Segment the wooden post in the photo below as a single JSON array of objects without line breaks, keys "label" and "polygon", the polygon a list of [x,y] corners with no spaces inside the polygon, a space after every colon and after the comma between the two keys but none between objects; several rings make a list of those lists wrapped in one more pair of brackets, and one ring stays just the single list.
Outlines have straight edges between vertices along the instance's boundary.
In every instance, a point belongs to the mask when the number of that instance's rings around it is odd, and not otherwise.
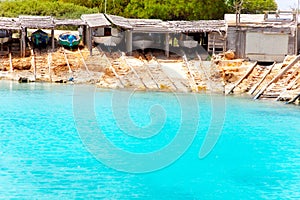
[{"label": "wooden post", "polygon": [[235,87],[237,87],[241,82],[242,84],[242,81],[248,77],[253,70],[257,64],[257,63],[256,61],[252,67],[250,67],[250,68],[242,78],[229,90],[227,94],[228,94],[232,93]]},{"label": "wooden post", "polygon": [[32,55],[31,63],[31,67],[33,68],[34,78],[34,82],[36,79],[36,70],[35,57],[33,49],[31,49],[31,57]]},{"label": "wooden post", "polygon": [[292,67],[300,60],[300,55],[299,55],[287,66],[276,76],[263,88],[262,88],[254,98],[254,99],[258,99],[269,86],[273,83],[277,81],[278,81],[279,77],[280,78]]},{"label": "wooden post", "polygon": [[214,32],[213,34],[213,56],[215,53],[215,40],[216,36]]},{"label": "wooden post", "polygon": [[90,53],[90,56],[92,56],[92,28],[91,27],[87,27],[86,32],[86,42],[88,49]]},{"label": "wooden post", "polygon": [[48,70],[50,82],[52,82],[51,69],[52,55],[51,51],[48,55]]},{"label": "wooden post", "polygon": [[169,39],[170,41],[169,33],[166,33],[165,36],[165,53],[166,57],[169,57]]},{"label": "wooden post", "polygon": [[12,55],[10,51],[9,53],[9,58],[10,68],[10,72],[13,72],[12,57]]},{"label": "wooden post", "polygon": [[52,28],[51,30],[51,34],[52,42],[51,40],[52,48],[52,52],[54,52],[55,47],[55,43],[54,32],[54,28]]},{"label": "wooden post", "polygon": [[22,28],[21,37],[21,57],[25,57],[26,53],[26,40],[27,32],[27,28]]},{"label": "wooden post", "polygon": [[130,30],[126,30],[125,33],[126,50],[126,51],[128,55],[132,55],[132,31]]}]

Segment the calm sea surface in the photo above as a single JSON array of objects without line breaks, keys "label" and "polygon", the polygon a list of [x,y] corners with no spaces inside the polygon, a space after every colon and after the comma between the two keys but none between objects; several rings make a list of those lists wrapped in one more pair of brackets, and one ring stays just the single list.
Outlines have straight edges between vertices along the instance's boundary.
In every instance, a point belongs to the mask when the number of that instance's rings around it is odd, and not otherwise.
[{"label": "calm sea surface", "polygon": [[[93,155],[86,147],[77,131],[73,108],[73,101],[78,93],[74,93],[74,85],[41,84],[37,83],[23,84],[1,81],[0,86],[0,199],[163,199],[300,199],[300,108],[296,106],[291,106],[276,102],[254,101],[244,98],[226,97],[226,113],[218,113],[218,109],[212,109],[213,105],[209,95],[196,95],[198,105],[190,105],[199,108],[198,120],[199,124],[194,141],[184,154],[174,163],[157,171],[138,174],[118,171],[104,164]],[[110,141],[120,148],[130,152],[141,153],[153,152],[165,147],[175,138],[182,121],[193,121],[194,119],[181,119],[181,108],[185,109],[171,93],[134,92],[129,100],[112,96],[117,91],[97,89],[95,93],[95,100],[94,113],[97,119],[98,126]],[[199,152],[212,121],[214,115],[225,115],[225,119],[222,123],[223,129],[217,143],[211,152],[203,159],[198,158]],[[129,132],[132,124],[138,127],[146,128],[151,121],[151,117],[164,121],[152,129],[158,132],[153,137],[141,139],[123,133]],[[159,104],[163,108],[165,115],[158,113],[151,115],[150,110],[152,106]],[[124,119],[120,111],[128,110],[130,118]],[[81,110],[91,106],[86,102],[82,101]],[[118,91],[126,96],[129,91]],[[130,163],[133,167],[140,163],[136,162]],[[177,94],[181,96],[187,96],[192,94]],[[134,133],[136,137],[140,133]]]}]

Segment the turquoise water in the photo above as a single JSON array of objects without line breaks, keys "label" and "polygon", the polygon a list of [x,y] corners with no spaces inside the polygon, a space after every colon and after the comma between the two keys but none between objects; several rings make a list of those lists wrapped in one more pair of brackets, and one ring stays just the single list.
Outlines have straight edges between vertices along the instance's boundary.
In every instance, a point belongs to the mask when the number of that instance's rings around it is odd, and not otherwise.
[{"label": "turquoise water", "polygon": [[[204,95],[197,95],[199,114],[199,125],[197,134],[193,142],[183,156],[171,165],[157,171],[138,174],[117,171],[97,160],[82,141],[77,131],[73,110],[74,86],[70,85],[40,84],[36,83],[28,84],[21,84],[1,81],[0,89],[0,199],[154,199],[300,199],[300,108],[275,102],[254,101],[244,98],[226,97],[226,110],[222,133],[215,147],[204,159],[199,159],[198,154],[211,121],[212,113],[210,96]],[[95,93],[95,115],[98,122],[98,126],[115,145],[128,151],[139,153],[151,152],[164,147],[175,137],[182,121],[180,108],[174,94],[137,92],[133,94],[128,104],[117,104],[123,100],[119,98],[112,104],[112,97],[115,91],[97,89]],[[149,110],[153,104],[159,104],[165,109],[166,117],[154,113],[153,117],[164,121],[151,128],[157,134],[144,140],[123,134],[129,130],[126,121],[116,121],[116,115],[122,115],[116,111],[121,110],[123,105],[128,105],[131,121],[139,127],[146,127],[151,121]],[[83,101],[82,110],[89,106]],[[177,94],[185,97],[189,94]],[[129,163],[134,167],[137,163]],[[124,95],[130,91],[123,91]],[[120,131],[119,126],[123,127]]]}]

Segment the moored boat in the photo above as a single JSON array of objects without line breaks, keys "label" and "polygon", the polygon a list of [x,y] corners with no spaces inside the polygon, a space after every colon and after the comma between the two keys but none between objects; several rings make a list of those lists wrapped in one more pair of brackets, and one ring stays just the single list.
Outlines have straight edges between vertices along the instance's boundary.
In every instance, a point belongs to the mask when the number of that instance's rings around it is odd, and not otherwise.
[{"label": "moored boat", "polygon": [[100,31],[100,29],[98,32],[96,31],[93,37],[94,42],[98,44],[102,44],[106,46],[116,46],[121,42],[123,38],[123,34],[119,32],[119,30],[115,28],[104,28],[104,29]]},{"label": "moored boat", "polygon": [[80,36],[69,32],[65,33],[60,34],[58,40],[59,38],[59,44],[60,44],[67,47],[71,48],[76,47],[79,45],[81,38],[79,37]]},{"label": "moored boat", "polygon": [[2,29],[0,29],[0,44],[2,44],[6,43],[10,41],[12,37],[12,35],[11,31]]},{"label": "moored boat", "polygon": [[198,43],[197,41],[190,39],[186,40],[179,40],[178,43],[181,47],[192,48],[193,48],[197,47]]},{"label": "moored boat", "polygon": [[34,46],[37,47],[45,47],[47,46],[49,41],[49,37],[48,34],[40,29],[36,30],[38,31],[33,32],[31,36],[31,40]]},{"label": "moored boat", "polygon": [[139,49],[143,50],[150,47],[154,42],[152,38],[148,36],[135,36],[133,39],[133,46],[134,46]]}]

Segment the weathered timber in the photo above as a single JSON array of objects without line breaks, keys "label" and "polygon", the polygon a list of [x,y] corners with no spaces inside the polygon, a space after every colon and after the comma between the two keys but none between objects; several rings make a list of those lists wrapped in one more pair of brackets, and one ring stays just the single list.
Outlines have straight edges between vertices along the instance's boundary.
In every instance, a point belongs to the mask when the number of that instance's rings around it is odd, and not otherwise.
[{"label": "weathered timber", "polygon": [[288,104],[295,103],[296,100],[300,98],[300,92],[299,94],[294,97],[294,98],[287,102]]},{"label": "weathered timber", "polygon": [[243,80],[247,78],[251,73],[256,66],[257,66],[257,62],[255,62],[254,65],[252,65],[242,78],[228,91],[227,95],[233,92],[233,91],[239,84],[243,82]]},{"label": "weathered timber", "polygon": [[276,76],[264,87],[260,90],[254,98],[255,99],[259,99],[260,97],[271,84],[277,82],[278,80],[279,79],[291,68],[300,60],[300,55],[298,55],[290,64],[283,69],[282,69],[280,73]]},{"label": "weathered timber", "polygon": [[134,67],[129,64],[126,60],[127,59],[123,57],[123,54],[121,57],[125,62],[128,67],[129,65],[129,67],[131,70],[140,81],[147,90],[148,88],[146,84],[145,84],[143,80],[138,74],[134,68]]},{"label": "weathered timber", "polygon": [[270,74],[276,63],[275,61],[270,67],[268,71],[264,74],[262,78],[262,79],[248,92],[252,95],[263,82],[269,74]]}]

